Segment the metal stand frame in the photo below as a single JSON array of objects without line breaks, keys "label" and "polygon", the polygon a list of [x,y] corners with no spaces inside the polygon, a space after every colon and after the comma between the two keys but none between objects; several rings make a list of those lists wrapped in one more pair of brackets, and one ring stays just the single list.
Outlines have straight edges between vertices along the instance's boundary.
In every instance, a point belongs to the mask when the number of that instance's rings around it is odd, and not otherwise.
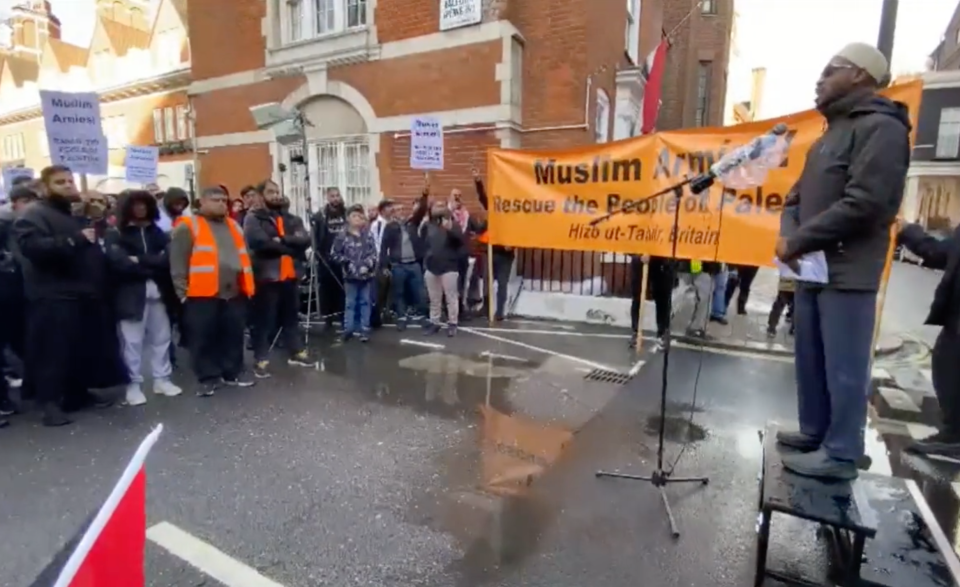
[{"label": "metal stand frame", "polygon": [[[597,478],[605,477],[649,482],[658,489],[671,530],[671,534],[674,539],[679,538],[680,534],[666,490],[667,485],[686,483],[698,483],[706,486],[709,482],[709,477],[672,477],[672,471],[664,470],[664,454],[669,357],[672,344],[672,335],[669,330],[664,337],[661,394],[660,399],[657,462],[655,470],[648,475],[633,475],[599,470],[595,474]],[[690,184],[694,194],[706,190],[711,182],[698,178],[685,180],[650,196],[646,199],[652,199],[672,192],[676,200],[672,231],[672,247],[669,268],[671,279],[676,276],[677,245],[681,200],[685,186]],[[612,214],[597,219],[590,224],[596,224],[612,216]]]}]

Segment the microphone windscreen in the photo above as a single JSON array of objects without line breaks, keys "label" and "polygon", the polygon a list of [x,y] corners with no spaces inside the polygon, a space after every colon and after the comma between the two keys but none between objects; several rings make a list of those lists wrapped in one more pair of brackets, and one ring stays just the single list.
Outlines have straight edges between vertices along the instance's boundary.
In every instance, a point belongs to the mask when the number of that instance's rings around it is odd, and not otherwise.
[{"label": "microphone windscreen", "polygon": [[771,131],[771,134],[778,136],[783,135],[787,133],[788,129],[787,125],[783,123],[779,123],[775,125]]}]

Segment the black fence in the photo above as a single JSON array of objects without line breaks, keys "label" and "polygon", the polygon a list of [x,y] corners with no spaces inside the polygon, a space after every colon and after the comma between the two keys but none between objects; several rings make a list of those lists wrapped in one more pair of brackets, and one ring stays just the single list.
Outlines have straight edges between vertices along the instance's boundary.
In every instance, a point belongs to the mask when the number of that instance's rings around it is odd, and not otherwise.
[{"label": "black fence", "polygon": [[588,251],[569,251],[546,249],[518,249],[517,254],[517,272],[524,280],[524,289],[528,291],[543,291],[602,297],[631,297],[630,270],[629,255]]}]

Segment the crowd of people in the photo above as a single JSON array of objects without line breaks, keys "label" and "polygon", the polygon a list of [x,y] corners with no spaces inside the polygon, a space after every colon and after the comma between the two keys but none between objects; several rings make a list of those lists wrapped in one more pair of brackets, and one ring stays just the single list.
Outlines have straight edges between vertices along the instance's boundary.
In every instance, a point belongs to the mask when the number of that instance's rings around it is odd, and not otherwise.
[{"label": "crowd of people", "polygon": [[[474,310],[485,263],[471,262],[475,242],[484,242],[486,223],[469,214],[457,189],[446,199],[431,200],[428,175],[421,195],[409,212],[398,202],[386,198],[371,210],[346,205],[337,188],[326,189],[326,202],[307,227],[272,180],[242,189],[240,199],[232,202],[225,186],[205,188],[193,204],[185,190],[151,185],[113,195],[79,190],[70,169],[51,165],[36,179],[22,178],[9,188],[7,205],[0,217],[0,366],[9,377],[0,377],[0,425],[28,404],[11,400],[10,383],[20,383],[22,399],[33,400],[48,427],[70,424],[72,412],[112,405],[107,397],[90,391],[125,386],[124,403],[133,407],[147,403],[144,373],[148,373],[154,395],[173,397],[183,392],[171,379],[180,346],[187,350],[200,397],[210,397],[222,386],[247,387],[270,375],[273,348],[284,351],[287,364],[308,367],[316,365],[301,333],[301,314],[317,310],[328,327],[340,322],[339,339],[366,342],[388,312],[402,331],[411,320],[422,321],[424,334],[456,335],[458,324]],[[496,318],[504,317],[513,251],[506,247],[493,247]],[[479,202],[486,209],[487,198],[479,172],[473,173]],[[251,369],[245,364],[245,344],[253,353]]]}]

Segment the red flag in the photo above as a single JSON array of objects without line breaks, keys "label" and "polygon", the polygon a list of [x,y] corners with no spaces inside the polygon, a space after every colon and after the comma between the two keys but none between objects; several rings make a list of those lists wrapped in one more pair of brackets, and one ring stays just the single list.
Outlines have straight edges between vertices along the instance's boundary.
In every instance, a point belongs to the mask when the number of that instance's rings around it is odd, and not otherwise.
[{"label": "red flag", "polygon": [[648,55],[642,68],[642,72],[646,78],[643,101],[641,133],[646,134],[655,132],[656,125],[659,111],[662,86],[668,43],[667,39],[662,39],[653,52]]},{"label": "red flag", "polygon": [[89,524],[85,524],[67,546],[72,552],[64,564],[62,556],[57,556],[34,583],[35,587],[145,587],[144,561],[146,538],[146,478],[144,460],[163,429],[159,425],[142,443],[103,505]]}]

